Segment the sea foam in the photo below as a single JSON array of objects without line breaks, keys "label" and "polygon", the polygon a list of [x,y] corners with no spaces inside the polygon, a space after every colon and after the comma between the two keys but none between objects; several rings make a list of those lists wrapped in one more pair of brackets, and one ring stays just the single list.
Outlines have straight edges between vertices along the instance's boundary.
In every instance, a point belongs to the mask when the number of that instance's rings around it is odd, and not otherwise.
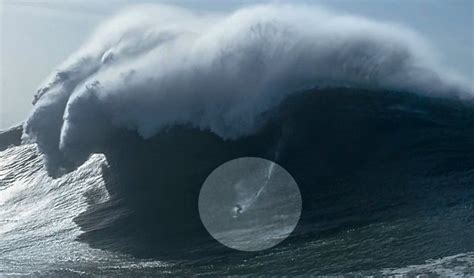
[{"label": "sea foam", "polygon": [[23,140],[37,143],[39,150],[45,154],[46,167],[51,175],[59,175],[68,167],[74,168],[86,161],[90,154],[96,151],[111,129],[123,128],[138,132],[144,138],[149,138],[169,127],[183,125],[210,131],[225,139],[234,139],[253,134],[265,124],[267,112],[274,108],[292,93],[314,87],[345,87],[416,92],[427,95],[461,98],[472,98],[472,85],[447,71],[437,63],[436,53],[424,39],[405,27],[337,13],[319,7],[287,5],[263,5],[240,9],[229,14],[219,13],[194,12],[174,7],[159,5],[147,5],[130,8],[120,13],[100,27],[85,44],[51,75],[37,91],[34,101],[35,106],[24,125]]}]

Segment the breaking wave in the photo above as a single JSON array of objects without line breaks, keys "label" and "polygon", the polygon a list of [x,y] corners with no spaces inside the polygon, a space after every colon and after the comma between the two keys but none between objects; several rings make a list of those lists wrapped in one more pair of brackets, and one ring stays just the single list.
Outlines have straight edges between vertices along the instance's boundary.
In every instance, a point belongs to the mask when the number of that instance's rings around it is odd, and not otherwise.
[{"label": "breaking wave", "polygon": [[[474,105],[472,85],[437,64],[436,54],[420,36],[404,27],[341,14],[315,7],[286,5],[266,5],[242,9],[230,14],[196,13],[168,6],[148,5],[128,9],[106,23],[38,89],[34,101],[34,108],[24,125],[0,133],[0,224],[0,254],[0,273],[55,276],[76,274],[109,275],[243,275],[260,272],[271,275],[332,274],[376,275],[418,274],[461,275],[471,273],[474,220],[472,205],[474,197]],[[244,254],[226,248],[213,240],[202,225],[197,210],[200,187],[210,173],[222,163],[245,156],[266,158],[283,166],[298,181],[303,204],[300,222],[290,237],[281,244],[267,251]]]},{"label": "breaking wave", "polygon": [[436,55],[427,42],[414,32],[401,26],[340,14],[317,7],[285,5],[265,5],[242,9],[230,14],[199,13],[168,6],[149,5],[131,8],[121,13],[98,29],[91,39],[52,74],[37,91],[34,101],[35,106],[24,125],[24,141],[37,143],[39,150],[45,154],[46,167],[50,175],[57,176],[76,168],[87,160],[91,153],[103,151],[104,142],[109,142],[116,129],[125,129],[137,132],[146,139],[176,126],[185,126],[209,131],[224,139],[234,140],[255,134],[265,126],[273,110],[292,94],[313,88],[347,87],[380,91],[399,91],[414,92],[433,97],[472,98],[472,86],[437,64]]}]

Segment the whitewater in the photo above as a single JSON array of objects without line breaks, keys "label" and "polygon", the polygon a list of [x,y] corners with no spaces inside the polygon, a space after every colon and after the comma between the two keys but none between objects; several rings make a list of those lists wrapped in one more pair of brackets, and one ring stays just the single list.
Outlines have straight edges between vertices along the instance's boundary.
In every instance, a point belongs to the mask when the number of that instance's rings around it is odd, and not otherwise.
[{"label": "whitewater", "polygon": [[25,123],[24,141],[36,142],[41,152],[45,154],[47,170],[53,175],[59,175],[85,162],[90,154],[97,151],[106,133],[117,127],[137,131],[143,138],[148,138],[167,128],[178,125],[187,125],[204,130],[210,130],[225,139],[234,139],[254,133],[265,123],[265,113],[291,94],[308,88],[340,86],[417,92],[430,95],[472,99],[472,84],[451,74],[436,63],[436,56],[425,41],[414,32],[400,26],[344,15],[338,15],[320,8],[270,5],[243,9],[229,15],[199,14],[177,8],[153,5],[128,9],[100,27],[96,34],[51,75],[36,92],[33,110]]}]

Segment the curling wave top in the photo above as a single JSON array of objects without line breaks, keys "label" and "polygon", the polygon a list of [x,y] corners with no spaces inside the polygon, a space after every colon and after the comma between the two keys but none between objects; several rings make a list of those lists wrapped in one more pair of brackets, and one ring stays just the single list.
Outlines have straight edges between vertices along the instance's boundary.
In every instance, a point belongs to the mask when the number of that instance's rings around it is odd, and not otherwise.
[{"label": "curling wave top", "polygon": [[291,93],[315,87],[348,87],[415,92],[428,95],[464,98],[473,98],[472,86],[454,75],[450,75],[437,64],[435,55],[427,43],[414,32],[400,26],[372,21],[363,18],[337,14],[317,7],[285,5],[268,5],[245,8],[229,14],[197,13],[169,6],[149,5],[131,8],[119,14],[99,28],[92,38],[53,73],[37,91],[34,101],[35,106],[24,126],[24,140],[36,142],[40,151],[45,154],[46,166],[50,174],[61,174],[65,165],[77,166],[85,161],[109,131],[116,128],[135,130],[144,138],[148,138],[171,126],[186,125],[209,130],[226,139],[234,139],[254,133],[265,123],[266,112],[275,107]]}]

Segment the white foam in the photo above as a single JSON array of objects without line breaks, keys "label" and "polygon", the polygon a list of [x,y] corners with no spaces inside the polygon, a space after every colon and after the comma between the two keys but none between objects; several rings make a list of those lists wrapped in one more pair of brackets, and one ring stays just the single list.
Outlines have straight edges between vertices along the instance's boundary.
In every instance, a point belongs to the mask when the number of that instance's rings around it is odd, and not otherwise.
[{"label": "white foam", "polygon": [[473,273],[474,259],[474,254],[472,253],[463,253],[436,259],[427,260],[424,264],[416,265],[412,265],[400,268],[386,269],[382,270],[381,274],[384,276],[395,277],[429,277],[434,275],[444,277],[468,277]]},{"label": "white foam", "polygon": [[184,124],[211,131],[226,139],[234,139],[254,133],[265,121],[264,113],[277,105],[290,94],[302,89],[314,87],[337,86],[413,91],[426,94],[471,98],[473,89],[467,82],[448,74],[437,65],[435,55],[426,42],[413,32],[399,26],[338,14],[318,7],[283,5],[264,5],[242,9],[229,14],[194,13],[190,11],[162,5],[148,5],[127,9],[102,26],[87,43],[50,77],[38,91],[34,108],[25,124],[24,140],[36,141],[41,152],[45,153],[47,167],[50,172],[58,171],[64,163],[69,162],[78,165],[84,162],[111,128],[121,127],[136,131],[146,139],[167,127]]}]

